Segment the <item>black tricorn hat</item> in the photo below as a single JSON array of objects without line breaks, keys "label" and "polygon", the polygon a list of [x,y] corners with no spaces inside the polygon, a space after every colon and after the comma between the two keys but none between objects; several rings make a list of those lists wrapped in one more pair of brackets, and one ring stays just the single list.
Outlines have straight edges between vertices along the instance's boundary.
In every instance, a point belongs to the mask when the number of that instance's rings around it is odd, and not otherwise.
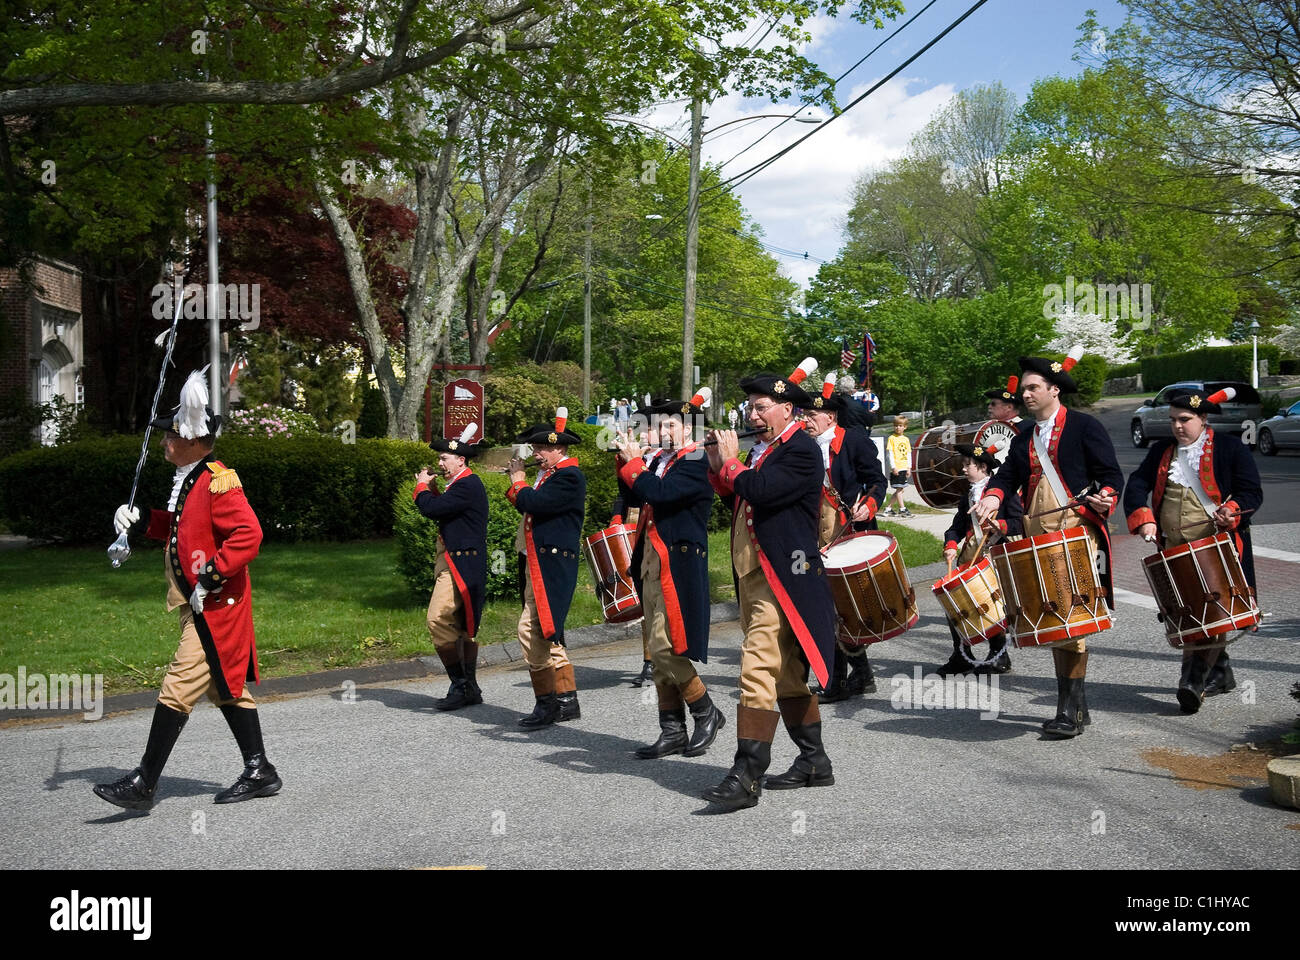
[{"label": "black tricorn hat", "polygon": [[955,448],[959,454],[972,459],[985,465],[991,472],[996,470],[1001,465],[994,454],[1000,451],[996,446],[986,446],[963,443],[957,443]]},{"label": "black tricorn hat", "polygon": [[468,460],[476,456],[484,449],[485,445],[482,441],[476,443],[470,441],[477,431],[477,423],[469,423],[458,437],[453,439],[439,438],[432,440],[428,445],[434,450],[440,453],[449,453],[461,456]]},{"label": "black tricorn hat", "polygon": [[219,434],[223,421],[222,415],[215,414],[208,404],[209,393],[205,376],[208,366],[200,370],[193,371],[182,386],[178,404],[171,413],[158,415],[150,423],[151,428],[172,432],[186,439],[214,438]]},{"label": "black tricorn hat", "polygon": [[649,415],[685,415],[704,416],[706,408],[710,405],[712,396],[711,388],[703,386],[688,400],[681,400],[670,397],[661,397],[642,407],[640,412]]},{"label": "black tricorn hat", "polygon": [[1058,386],[1061,393],[1074,393],[1078,391],[1077,385],[1069,372],[1083,355],[1083,347],[1075,346],[1063,361],[1052,361],[1042,357],[1020,357],[1019,361],[1022,373],[1034,373],[1040,375],[1049,383]]},{"label": "black tricorn hat", "polygon": [[804,409],[817,412],[826,411],[842,414],[847,408],[848,404],[844,394],[836,391],[836,378],[833,371],[825,380],[819,393],[806,392],[809,397],[808,401],[800,406]]},{"label": "black tricorn hat", "polygon": [[1237,394],[1236,388],[1227,387],[1207,395],[1205,392],[1188,390],[1172,395],[1168,401],[1171,408],[1184,409],[1202,415],[1222,413],[1220,403],[1233,400]]},{"label": "black tricorn hat", "polygon": [[982,395],[989,400],[998,400],[1012,404],[1018,404],[1022,401],[1018,391],[1019,383],[1019,377],[1011,374],[1004,388],[997,388],[987,391]]}]

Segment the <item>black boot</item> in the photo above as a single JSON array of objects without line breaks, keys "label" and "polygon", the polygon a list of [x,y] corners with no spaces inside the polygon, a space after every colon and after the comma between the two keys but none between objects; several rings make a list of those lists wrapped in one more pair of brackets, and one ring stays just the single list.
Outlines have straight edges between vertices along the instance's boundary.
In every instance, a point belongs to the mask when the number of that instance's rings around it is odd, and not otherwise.
[{"label": "black boot", "polygon": [[832,669],[828,681],[828,685],[817,695],[821,703],[830,703],[843,701],[850,696],[847,687],[848,665],[846,655],[836,647],[834,651]]},{"label": "black boot", "polygon": [[653,682],[653,670],[652,661],[647,659],[643,661],[643,665],[640,674],[632,681],[632,685],[636,687],[642,687]]},{"label": "black boot", "polygon": [[[877,688],[871,668],[864,648],[860,654],[852,655],[847,658],[850,669],[850,673],[845,683],[845,688],[849,697],[876,692]],[[842,651],[838,655],[844,655]]]},{"label": "black boot", "polygon": [[737,750],[732,768],[719,784],[704,791],[702,795],[704,799],[721,807],[724,813],[756,806],[762,791],[761,778],[770,763],[771,743],[757,740],[741,739],[737,741]]},{"label": "black boot", "polygon": [[978,675],[1003,674],[1011,671],[1011,663],[1006,649],[1007,645],[1007,639],[1005,633],[1000,633],[989,639],[989,650],[987,662],[975,668],[974,672]]},{"label": "black boot", "polygon": [[1058,698],[1057,714],[1055,718],[1043,724],[1042,729],[1049,738],[1056,739],[1072,738],[1082,733],[1084,728],[1083,711],[1084,696],[1083,691],[1084,679],[1061,677],[1057,676]]},{"label": "black boot", "polygon": [[1199,711],[1204,698],[1204,689],[1206,685],[1209,669],[1207,661],[1200,651],[1195,651],[1184,657],[1179,685],[1176,694],[1182,713],[1193,714]]},{"label": "black boot", "polygon": [[967,658],[971,656],[970,646],[954,634],[953,641],[953,652],[948,661],[935,671],[938,676],[962,675],[971,672],[974,668]]},{"label": "black boot", "polygon": [[1217,660],[1208,673],[1203,695],[1207,698],[1231,691],[1236,687],[1235,678],[1229,661],[1228,652],[1224,649]]},{"label": "black boot", "polygon": [[549,725],[558,721],[560,717],[560,707],[556,694],[553,693],[536,697],[536,706],[532,713],[520,719],[517,725],[527,728],[534,728]]},{"label": "black boot", "polygon": [[576,684],[572,664],[567,664],[555,670],[556,695],[559,708],[558,722],[580,719],[581,714],[576,691]]},{"label": "black boot", "polygon": [[139,766],[130,773],[113,783],[94,785],[93,792],[104,800],[127,809],[148,809],[153,807],[157,782],[171,752],[189,716],[158,703],[156,707],[144,755]]},{"label": "black boot", "polygon": [[636,756],[645,759],[656,759],[683,752],[688,744],[685,719],[686,711],[684,706],[679,706],[674,709],[658,711],[661,733],[657,741],[651,745],[638,748],[635,752]]},{"label": "black boot", "polygon": [[239,746],[244,760],[245,768],[235,783],[229,788],[216,796],[215,803],[232,803],[273,795],[281,789],[282,784],[275,767],[266,759],[257,708],[241,708],[232,704],[225,704],[220,708]]},{"label": "black boot", "polygon": [[451,685],[447,695],[435,701],[435,708],[441,711],[451,711],[470,705],[477,705],[483,702],[480,688],[468,675],[463,665],[458,664],[448,668],[448,675],[451,680]]},{"label": "black boot", "polygon": [[725,726],[725,716],[712,702],[709,695],[706,691],[702,696],[688,706],[695,723],[694,729],[683,755],[693,757],[703,755],[714,741],[720,729]]},{"label": "black boot", "polygon": [[782,775],[764,777],[764,786],[770,789],[791,789],[804,786],[813,787],[833,785],[835,781],[831,763],[823,747],[821,735],[821,721],[787,728],[791,738],[801,750],[789,771]]}]

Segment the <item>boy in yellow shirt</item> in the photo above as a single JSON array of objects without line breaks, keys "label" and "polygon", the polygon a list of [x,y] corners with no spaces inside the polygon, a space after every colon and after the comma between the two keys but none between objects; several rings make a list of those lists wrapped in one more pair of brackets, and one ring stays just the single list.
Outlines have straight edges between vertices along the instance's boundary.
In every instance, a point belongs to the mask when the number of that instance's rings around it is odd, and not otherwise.
[{"label": "boy in yellow shirt", "polygon": [[[906,518],[914,516],[904,503],[902,492],[908,481],[912,454],[910,440],[904,435],[908,424],[908,418],[900,415],[893,418],[894,433],[886,439],[886,450],[890,472],[889,477],[892,496],[898,507],[897,515]],[[895,516],[895,510],[891,505],[885,512],[885,516]]]}]

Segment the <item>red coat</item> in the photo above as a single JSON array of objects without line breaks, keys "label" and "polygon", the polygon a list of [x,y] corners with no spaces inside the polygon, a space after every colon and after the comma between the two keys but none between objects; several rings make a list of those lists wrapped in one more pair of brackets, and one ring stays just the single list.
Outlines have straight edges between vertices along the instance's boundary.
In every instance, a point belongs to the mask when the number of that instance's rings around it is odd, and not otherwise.
[{"label": "red coat", "polygon": [[152,510],[147,535],[164,541],[168,551],[168,563],[187,601],[199,582],[209,591],[201,616],[195,616],[195,624],[222,700],[241,697],[246,681],[259,682],[252,615],[251,584],[248,567],[259,551],[262,535],[260,524],[245,496],[237,475],[214,459],[197,465],[183,482],[175,512]]}]

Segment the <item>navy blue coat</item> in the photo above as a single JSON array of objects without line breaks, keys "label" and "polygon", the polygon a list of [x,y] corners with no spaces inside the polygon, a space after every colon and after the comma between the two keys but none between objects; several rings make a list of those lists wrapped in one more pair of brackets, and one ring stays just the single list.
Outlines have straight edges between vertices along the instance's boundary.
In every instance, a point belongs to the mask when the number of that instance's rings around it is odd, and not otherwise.
[{"label": "navy blue coat", "polygon": [[487,536],[488,502],[485,488],[479,475],[470,472],[451,482],[440,495],[437,488],[418,483],[414,492],[415,503],[423,515],[439,522],[439,532],[445,548],[445,556],[466,610],[466,631],[471,638],[476,635],[485,603],[487,579]]},{"label": "navy blue coat", "polygon": [[[1008,537],[1024,535],[1023,523],[1024,509],[1019,495],[1013,492],[1003,497],[996,519],[1003,535]],[[970,534],[972,526],[967,502],[958,507],[952,524],[945,533],[944,549],[960,549],[963,540]]]},{"label": "navy blue coat", "polygon": [[[1240,512],[1257,510],[1262,504],[1262,486],[1257,466],[1249,450],[1235,435],[1218,433],[1207,427],[1208,434],[1200,465],[1200,479],[1205,492],[1215,504],[1233,503]],[[1154,441],[1143,462],[1129,477],[1124,496],[1124,511],[1128,519],[1129,530],[1135,534],[1143,523],[1156,523],[1160,545],[1163,549],[1165,536],[1159,525],[1159,517],[1170,466],[1177,447],[1172,439]],[[1250,530],[1253,513],[1238,519],[1233,532],[1245,576],[1252,587],[1256,586]]]},{"label": "navy blue coat", "polygon": [[[1113,444],[1103,425],[1092,416],[1065,407],[1065,422],[1055,438],[1054,464],[1070,499],[1096,479],[1104,491],[1118,496],[1124,485],[1124,477],[1116,459]],[[1031,468],[1030,450],[1036,426],[1032,420],[1027,420],[1013,439],[1007,457],[985,491],[1002,497],[1013,492],[1021,494],[1023,504],[1029,504],[1042,477],[1041,469]],[[1107,562],[1102,580],[1109,604],[1113,607],[1111,548],[1107,521],[1088,506],[1079,506],[1079,514],[1098,531]]]},{"label": "navy blue coat", "polygon": [[544,636],[562,645],[564,624],[577,582],[580,538],[584,519],[586,480],[575,459],[566,457],[539,486],[533,487],[521,482],[512,484],[506,496],[523,516],[527,553],[521,557],[521,590],[524,576],[530,576],[537,605],[538,617]]},{"label": "navy blue coat", "polygon": [[[639,596],[642,592],[641,567],[646,546],[657,551],[660,559],[660,583],[665,600],[670,635],[674,652],[700,662],[707,662],[710,615],[710,596],[708,562],[708,525],[714,493],[708,477],[708,461],[702,449],[692,445],[675,454],[661,478],[639,458],[622,466],[619,473],[625,504],[642,508],[630,570]],[[645,508],[649,506],[651,516],[648,521]]]},{"label": "navy blue coat", "polygon": [[819,446],[805,431],[796,427],[784,440],[775,441],[758,468],[750,468],[733,459],[723,465],[721,475],[710,477],[723,499],[730,498],[733,511],[744,511],[750,519],[764,574],[800,644],[809,665],[823,686],[829,683],[828,671],[835,647],[836,615],[831,589],[826,579],[818,546],[818,534],[824,463]]},{"label": "navy blue coat", "polygon": [[[887,486],[887,482],[881,466],[876,446],[868,431],[859,427],[844,428],[837,426],[831,445],[830,480],[841,499],[851,507],[856,507],[859,498],[873,500],[877,508],[884,502]],[[854,530],[876,529],[875,519],[854,524]],[[848,518],[841,512],[840,524],[848,522]]]}]

